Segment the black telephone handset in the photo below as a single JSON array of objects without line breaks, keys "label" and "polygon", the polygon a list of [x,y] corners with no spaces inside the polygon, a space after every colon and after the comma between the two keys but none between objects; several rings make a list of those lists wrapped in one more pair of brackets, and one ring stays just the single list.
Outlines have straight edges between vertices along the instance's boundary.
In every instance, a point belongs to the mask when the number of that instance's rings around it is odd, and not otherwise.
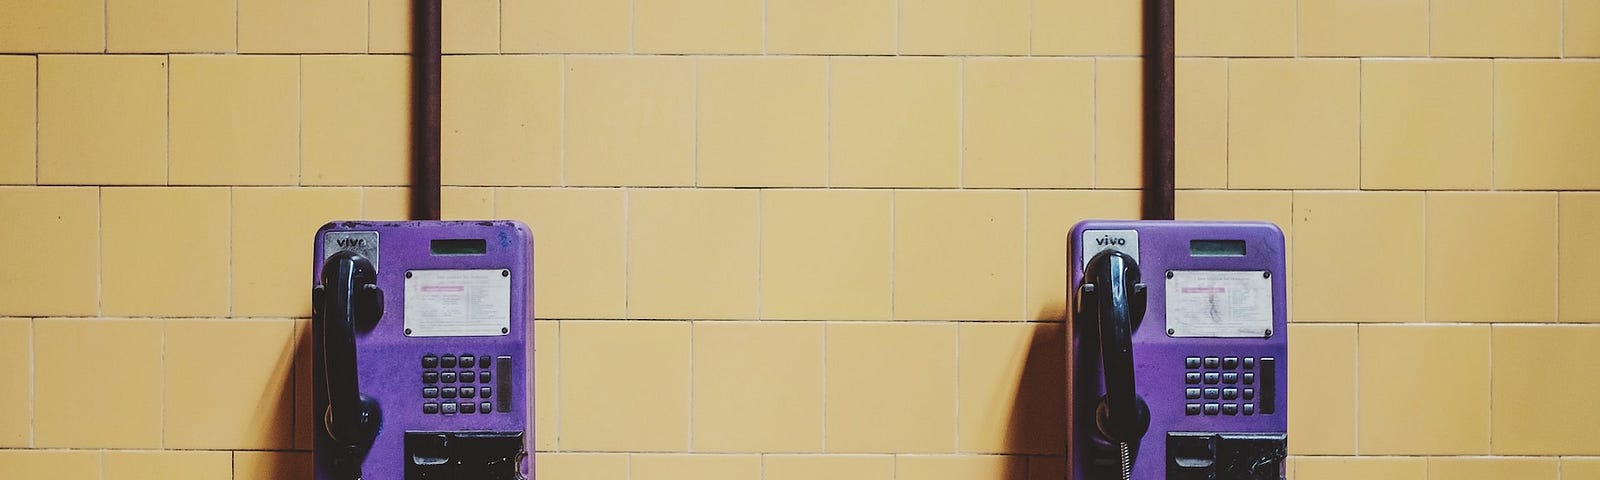
[{"label": "black telephone handset", "polygon": [[1106,394],[1096,409],[1095,421],[1100,433],[1108,440],[1122,447],[1124,476],[1126,476],[1139,440],[1149,428],[1150,414],[1148,404],[1138,395],[1135,383],[1132,336],[1139,325],[1145,312],[1147,287],[1140,280],[1139,266],[1132,257],[1122,251],[1106,250],[1094,256],[1085,267],[1086,282],[1080,288],[1079,318],[1093,318],[1099,334],[1101,359]]},{"label": "black telephone handset", "polygon": [[339,471],[351,473],[344,478],[357,478],[361,459],[371,446],[381,422],[381,411],[376,400],[360,392],[357,364],[355,333],[358,325],[371,328],[383,314],[383,293],[377,286],[376,270],[368,259],[353,252],[341,251],[328,258],[321,269],[321,284],[313,288],[313,320],[321,335],[325,386],[328,407],[322,418],[327,435],[340,444],[343,455],[334,461]]}]

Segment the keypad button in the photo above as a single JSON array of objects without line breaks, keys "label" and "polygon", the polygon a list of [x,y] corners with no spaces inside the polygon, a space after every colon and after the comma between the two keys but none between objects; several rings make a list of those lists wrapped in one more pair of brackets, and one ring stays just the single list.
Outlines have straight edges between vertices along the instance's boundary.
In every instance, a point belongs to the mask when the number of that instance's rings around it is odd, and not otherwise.
[{"label": "keypad button", "polygon": [[1185,382],[1188,384],[1199,384],[1201,381],[1201,373],[1197,372],[1187,372],[1185,375]]},{"label": "keypad button", "polygon": [[431,384],[438,383],[439,377],[438,372],[423,372],[423,382],[427,384]]},{"label": "keypad button", "polygon": [[1253,400],[1255,396],[1255,390],[1251,388],[1245,388],[1243,391],[1243,398],[1246,400]]},{"label": "keypad button", "polygon": [[1230,415],[1235,415],[1238,413],[1239,405],[1235,404],[1222,404],[1222,410],[1223,414]]},{"label": "keypad button", "polygon": [[1226,400],[1233,400],[1237,398],[1239,393],[1238,389],[1234,388],[1226,388],[1222,390],[1222,398]]},{"label": "keypad button", "polygon": [[1254,384],[1255,380],[1255,373],[1249,372],[1243,373],[1243,383],[1247,385]]},{"label": "keypad button", "polygon": [[1185,405],[1185,411],[1186,415],[1197,415],[1201,414],[1202,408],[1201,404],[1190,403]]},{"label": "keypad button", "polygon": [[479,405],[480,413],[486,414],[491,413],[493,409],[491,402],[481,402]]},{"label": "keypad button", "polygon": [[441,359],[441,366],[444,368],[455,368],[457,364],[457,358],[453,355],[444,355]]},{"label": "keypad button", "polygon": [[461,398],[472,398],[477,395],[474,387],[460,387],[459,392]]},{"label": "keypad button", "polygon": [[429,354],[422,357],[422,368],[438,368],[439,359],[436,355]]},{"label": "keypad button", "polygon": [[1185,388],[1185,399],[1199,399],[1201,396],[1201,388]]},{"label": "keypad button", "polygon": [[1238,357],[1224,357],[1222,360],[1222,369],[1233,369],[1237,368],[1239,361]]},{"label": "keypad button", "polygon": [[[1209,384],[1217,384],[1220,379],[1220,374],[1216,372],[1205,372],[1204,375],[1204,383]],[[445,380],[448,382],[451,380]]]},{"label": "keypad button", "polygon": [[481,383],[491,383],[492,376],[490,371],[485,370],[478,372],[478,376]]},{"label": "keypad button", "polygon": [[446,372],[442,372],[441,379],[443,383],[456,383],[456,372]]},{"label": "keypad button", "polygon": [[447,414],[453,414],[457,413],[457,404],[453,403],[443,403],[442,406],[442,413]]},{"label": "keypad button", "polygon": [[1218,399],[1220,394],[1219,388],[1205,388],[1203,393],[1205,399]]},{"label": "keypad button", "polygon": [[478,357],[478,368],[483,369],[489,368],[492,361],[492,357],[487,355],[483,355]]},{"label": "keypad button", "polygon": [[1201,358],[1197,356],[1190,356],[1185,359],[1185,365],[1187,369],[1199,369],[1201,366]]},{"label": "keypad button", "polygon": [[1219,412],[1219,404],[1215,403],[1208,403],[1204,405],[1204,414],[1209,415],[1217,415]]},{"label": "keypad button", "polygon": [[1220,361],[1218,357],[1204,357],[1204,364],[1205,368],[1210,369],[1215,369],[1219,368]]},{"label": "keypad button", "polygon": [[463,354],[458,357],[459,365],[463,368],[471,368],[475,362],[475,357],[470,354]]},{"label": "keypad button", "polygon": [[442,397],[448,399],[457,397],[457,389],[454,387],[446,387],[441,390]]},{"label": "keypad button", "polygon": [[476,381],[475,379],[476,373],[473,371],[463,371],[459,373],[459,381],[462,383],[472,383]]},{"label": "keypad button", "polygon": [[480,396],[486,399],[491,397],[493,391],[492,387],[485,386],[480,388]]},{"label": "keypad button", "polygon": [[1255,412],[1255,405],[1252,403],[1247,403],[1242,405],[1242,411],[1244,415],[1253,415]]},{"label": "keypad button", "polygon": [[439,394],[439,389],[436,387],[424,387],[423,390],[423,398],[437,398]]},{"label": "keypad button", "polygon": [[430,402],[423,405],[423,413],[428,414],[435,414],[439,412],[439,404]]},{"label": "keypad button", "polygon": [[1255,357],[1244,357],[1242,363],[1244,369],[1254,369],[1256,361]]},{"label": "keypad button", "polygon": [[459,404],[459,409],[461,413],[470,414],[475,413],[476,409],[476,404],[471,402],[464,402]]},{"label": "keypad button", "polygon": [[1237,383],[1238,379],[1238,374],[1235,372],[1226,372],[1222,373],[1222,382],[1228,384],[1233,384]]}]

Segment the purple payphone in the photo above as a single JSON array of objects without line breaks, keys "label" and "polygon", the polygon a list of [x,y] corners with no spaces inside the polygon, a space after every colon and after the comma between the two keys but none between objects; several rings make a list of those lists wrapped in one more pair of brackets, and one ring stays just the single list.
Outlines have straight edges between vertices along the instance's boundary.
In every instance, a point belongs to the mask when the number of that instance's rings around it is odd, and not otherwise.
[{"label": "purple payphone", "polygon": [[1083,221],[1070,230],[1070,250],[1068,388],[1068,459],[1070,480],[1143,479],[1282,480],[1287,438],[1287,328],[1284,238],[1280,230],[1270,223],[1162,221]]},{"label": "purple payphone", "polygon": [[470,221],[352,222],[331,222],[317,231],[314,246],[313,329],[314,463],[316,480],[522,479],[528,476],[533,404],[531,303],[532,239],[529,228],[517,221]]}]

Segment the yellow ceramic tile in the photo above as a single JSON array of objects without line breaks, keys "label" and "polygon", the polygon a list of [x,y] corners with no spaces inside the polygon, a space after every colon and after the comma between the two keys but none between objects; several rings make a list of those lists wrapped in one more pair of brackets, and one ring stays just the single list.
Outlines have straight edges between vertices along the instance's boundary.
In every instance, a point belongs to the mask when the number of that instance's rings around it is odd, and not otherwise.
[{"label": "yellow ceramic tile", "polygon": [[1428,480],[1428,466],[1426,458],[1410,457],[1302,457],[1295,461],[1294,478],[1301,480],[1338,480],[1361,479],[1411,480]]},{"label": "yellow ceramic tile", "polygon": [[557,446],[557,430],[559,418],[559,398],[560,332],[559,321],[535,321],[534,325],[535,343],[535,449],[542,451],[556,450]]},{"label": "yellow ceramic tile", "polygon": [[573,53],[624,53],[630,51],[633,39],[633,3],[629,0],[502,0],[503,29],[502,45],[505,52]]},{"label": "yellow ceramic tile", "polygon": [[410,198],[409,188],[374,187],[362,188],[362,218],[369,220],[397,220],[409,218]]},{"label": "yellow ceramic tile", "polygon": [[1566,0],[1564,7],[1564,13],[1563,32],[1565,41],[1563,55],[1569,57],[1591,57],[1600,56],[1600,0]]},{"label": "yellow ceramic tile", "polygon": [[683,451],[689,444],[691,330],[688,322],[567,321],[561,324],[560,350],[575,353],[563,356],[560,363],[560,447],[566,450],[591,451]]},{"label": "yellow ceramic tile", "polygon": [[307,56],[302,59],[300,144],[302,155],[301,183],[307,185],[405,185],[410,182],[411,146],[410,59],[402,56]]},{"label": "yellow ceramic tile", "polygon": [[410,53],[414,39],[412,32],[412,26],[414,19],[412,8],[415,2],[411,0],[368,0],[368,14],[367,51],[371,53]]},{"label": "yellow ceramic tile", "polygon": [[559,185],[561,181],[561,59],[553,56],[449,56],[444,59],[442,93],[442,180],[445,185]]},{"label": "yellow ceramic tile", "polygon": [[367,51],[367,2],[345,0],[335,1],[305,0],[238,0],[238,18],[237,23],[239,51],[243,53],[353,53]]},{"label": "yellow ceramic tile", "polygon": [[521,220],[531,228],[535,239],[534,258],[534,282],[537,317],[544,318],[624,318],[625,298],[624,192],[620,189],[562,189],[501,189],[496,194],[496,217]]},{"label": "yellow ceramic tile", "polygon": [[233,478],[233,459],[231,453],[222,451],[108,451],[103,455],[102,480],[144,480]]},{"label": "yellow ceramic tile", "polygon": [[237,45],[236,34],[237,20],[235,3],[210,0],[106,0],[105,4],[107,49],[112,52],[146,52],[157,53],[180,52],[233,52]]},{"label": "yellow ceramic tile", "polygon": [[971,59],[965,63],[962,115],[963,186],[970,187],[1088,187],[1093,185],[1095,116],[1094,61],[1087,59]]},{"label": "yellow ceramic tile", "polygon": [[1492,443],[1493,453],[1505,455],[1600,455],[1600,448],[1591,441],[1593,433],[1600,425],[1600,414],[1596,416],[1591,399],[1600,392],[1600,386],[1593,382],[1576,380],[1600,376],[1600,352],[1593,348],[1600,340],[1600,327],[1594,326],[1497,326],[1493,328]]},{"label": "yellow ceramic tile", "polygon": [[838,455],[763,455],[763,480],[812,480],[819,479],[842,480],[891,480],[894,476],[894,458],[890,456]]},{"label": "yellow ceramic tile", "polygon": [[[310,319],[297,319],[293,321],[294,363],[294,387],[292,388],[295,419],[313,419],[318,415],[312,412],[314,408],[312,357],[312,349]],[[318,426],[316,421],[294,421],[292,435],[293,444],[296,449],[307,450],[313,448],[313,432]]]},{"label": "yellow ceramic tile", "polygon": [[1095,99],[1095,162],[1094,166],[1095,186],[1099,188],[1139,188],[1142,184],[1143,142],[1143,98],[1142,61],[1136,58],[1106,58],[1096,60]]},{"label": "yellow ceramic tile", "polygon": [[99,250],[99,190],[88,187],[0,187],[0,225],[8,226],[0,231],[0,265],[6,266],[0,272],[0,315],[94,315],[98,310]]},{"label": "yellow ceramic tile", "polygon": [[957,60],[941,58],[879,57],[875,58],[840,58],[832,60],[830,100],[830,183],[835,186],[956,186],[960,180],[959,116],[960,66]]},{"label": "yellow ceramic tile", "polygon": [[[1033,456],[1028,458],[1028,478],[1031,480],[1058,480],[1066,477],[1066,465],[1064,456]],[[1290,480],[1294,479],[1291,475]]]},{"label": "yellow ceramic tile", "polygon": [[1452,0],[1431,3],[1431,54],[1436,56],[1487,57],[1553,57],[1560,55],[1562,24],[1562,0],[1534,0],[1514,2],[1495,0]]},{"label": "yellow ceramic tile", "polygon": [[211,185],[290,185],[299,183],[299,137],[300,125],[299,58],[290,56],[191,56],[172,56],[170,115],[171,132],[169,180],[172,184]]},{"label": "yellow ceramic tile", "polygon": [[261,187],[232,189],[231,259],[232,316],[309,317],[311,312],[308,291],[310,278],[306,267],[312,254],[307,243],[321,225],[331,221],[360,218],[361,204],[360,190],[352,188]]},{"label": "yellow ceramic tile", "polygon": [[1564,478],[1559,471],[1559,460],[1554,458],[1446,458],[1428,458],[1428,480],[1493,480],[1506,479],[1529,480],[1554,480],[1559,477]]},{"label": "yellow ceramic tile", "polygon": [[692,420],[693,450],[716,452],[821,452],[823,445],[823,324],[814,322],[696,322],[693,328],[694,367]]},{"label": "yellow ceramic tile", "polygon": [[565,61],[565,146],[564,179],[568,185],[618,185],[635,186],[692,185],[695,173],[695,88],[693,60],[686,57],[664,56],[612,57],[568,57]]},{"label": "yellow ceramic tile", "polygon": [[761,477],[761,457],[756,455],[700,455],[675,454],[671,455],[631,455],[630,480],[743,480]]},{"label": "yellow ceramic tile", "polygon": [[1352,455],[1356,453],[1356,400],[1357,327],[1353,325],[1292,324],[1289,333],[1289,397],[1295,400],[1294,408],[1289,410],[1290,431],[1300,433],[1290,437],[1289,448],[1292,454],[1337,455]]},{"label": "yellow ceramic tile", "polygon": [[1295,54],[1296,3],[1271,0],[1219,0],[1208,2],[1175,2],[1175,33],[1176,54],[1182,56],[1290,56]]},{"label": "yellow ceramic tile", "polygon": [[1579,458],[1567,457],[1562,459],[1560,467],[1563,480],[1595,480],[1600,479],[1600,458]]},{"label": "yellow ceramic tile", "polygon": [[1026,303],[1024,313],[1028,319],[1062,321],[1066,318],[1066,293],[1068,254],[1068,232],[1077,221],[1088,219],[1139,219],[1140,197],[1137,191],[1031,191],[1027,193],[1026,249],[1027,253],[1026,278]]},{"label": "yellow ceramic tile", "polygon": [[1359,180],[1360,63],[1353,59],[1265,59],[1231,61],[1229,68],[1229,187],[1244,189],[1317,189],[1356,188]]},{"label": "yellow ceramic tile", "polygon": [[165,184],[167,179],[167,79],[167,56],[120,56],[40,56],[38,70],[38,181],[43,184]]},{"label": "yellow ceramic tile", "polygon": [[1305,0],[1298,5],[1298,53],[1306,56],[1427,56],[1429,47],[1429,0]]},{"label": "yellow ceramic tile", "polygon": [[37,79],[36,56],[0,56],[0,184],[31,184],[36,182],[37,98]]},{"label": "yellow ceramic tile", "polygon": [[500,49],[502,20],[501,16],[502,0],[448,0],[441,3],[441,48],[443,53],[450,54],[477,53],[498,53]]},{"label": "yellow ceramic tile", "polygon": [[162,325],[156,320],[84,319],[39,319],[34,322],[34,446],[45,448],[158,448],[162,446]]},{"label": "yellow ceramic tile", "polygon": [[1203,58],[1186,58],[1175,60],[1176,89],[1175,96],[1175,179],[1177,188],[1225,188],[1227,184],[1228,158],[1227,130],[1228,120],[1228,63],[1226,59]]},{"label": "yellow ceramic tile", "polygon": [[635,190],[628,193],[627,272],[628,317],[633,318],[720,319],[755,319],[758,306],[758,194],[751,190]]},{"label": "yellow ceramic tile", "polygon": [[1284,234],[1287,247],[1292,247],[1293,235],[1294,196],[1291,192],[1273,191],[1241,191],[1205,190],[1201,191],[1179,191],[1175,193],[1175,215],[1178,219],[1199,220],[1242,220],[1271,222],[1280,228]]},{"label": "yellow ceramic tile", "polygon": [[1023,208],[1024,194],[1017,191],[964,191],[896,191],[894,202],[894,318],[913,320],[1016,320],[1022,318],[1024,250]]},{"label": "yellow ceramic tile", "polygon": [[1294,321],[1372,321],[1401,322],[1422,320],[1424,312],[1424,234],[1425,202],[1422,194],[1411,192],[1301,192],[1294,195],[1294,223],[1293,227],[1295,275],[1290,279]]},{"label": "yellow ceramic tile", "polygon": [[0,363],[26,368],[13,368],[0,372],[0,408],[11,413],[11,421],[0,423],[0,448],[25,448],[31,446],[32,438],[33,398],[33,346],[32,319],[0,318]]},{"label": "yellow ceramic tile", "polygon": [[1593,134],[1600,126],[1600,92],[1592,87],[1600,81],[1600,62],[1582,61],[1497,61],[1495,74],[1494,125],[1495,187],[1502,189],[1600,189],[1600,163],[1587,153],[1600,149],[1600,137]]},{"label": "yellow ceramic tile", "polygon": [[1600,322],[1600,295],[1593,294],[1600,291],[1600,269],[1595,268],[1600,262],[1600,251],[1587,246],[1600,244],[1600,223],[1593,220],[1600,217],[1600,194],[1589,193],[1564,192],[1559,195],[1558,244],[1558,310],[1561,322]]},{"label": "yellow ceramic tile", "polygon": [[1487,189],[1490,185],[1492,106],[1492,65],[1489,61],[1469,60],[1367,60],[1362,64],[1361,123],[1361,187],[1365,189]]},{"label": "yellow ceramic tile", "polygon": [[296,452],[264,452],[238,451],[233,453],[233,480],[261,480],[306,479],[312,478],[313,474],[312,453],[308,451]]},{"label": "yellow ceramic tile", "polygon": [[643,53],[762,53],[764,46],[764,3],[759,0],[635,0],[633,14],[633,40],[636,51]]},{"label": "yellow ceramic tile", "polygon": [[[1557,196],[1552,193],[1476,193],[1437,192],[1428,194],[1426,246],[1426,309],[1429,321],[1441,322],[1486,321],[1546,322],[1556,319],[1556,219]],[[1514,245],[1506,243],[1510,238],[1485,235],[1485,225],[1504,232],[1516,232]],[[1518,295],[1504,295],[1505,291],[1518,291]]]},{"label": "yellow ceramic tile", "polygon": [[827,181],[828,141],[827,59],[808,57],[709,57],[699,60],[697,162],[698,184],[704,186],[825,186]]},{"label": "yellow ceramic tile", "polygon": [[109,188],[101,190],[101,306],[103,314],[119,316],[222,316],[229,312],[229,190],[224,188],[135,188]]},{"label": "yellow ceramic tile", "polygon": [[101,452],[91,451],[5,450],[0,450],[0,469],[17,478],[30,479],[75,480],[101,480]]},{"label": "yellow ceramic tile", "polygon": [[1489,453],[1490,433],[1490,331],[1488,326],[1404,325],[1363,325],[1358,330],[1358,409],[1357,444],[1361,454],[1396,455],[1478,455]]},{"label": "yellow ceramic tile", "polygon": [[767,190],[762,192],[761,233],[761,317],[771,319],[808,320],[886,320],[890,318],[891,300],[891,262],[892,193],[884,191],[842,190]]},{"label": "yellow ceramic tile", "polygon": [[959,324],[958,410],[958,451],[980,453],[1015,453],[1044,454],[1057,453],[1065,443],[1064,435],[1066,390],[1059,374],[1065,370],[1065,337],[1063,325],[1051,323],[1025,323],[981,324]]},{"label": "yellow ceramic tile", "polygon": [[28,53],[55,52],[77,52],[94,53],[101,52],[105,45],[105,0],[70,0],[41,2],[34,0],[0,0],[0,11],[8,12],[0,21],[0,51]]},{"label": "yellow ceramic tile", "polygon": [[834,323],[827,326],[825,429],[827,451],[834,452],[882,453],[951,452],[956,447],[957,329],[952,323],[884,323],[862,324]]},{"label": "yellow ceramic tile", "polygon": [[178,319],[165,321],[165,406],[164,419],[165,447],[182,449],[286,449],[292,447],[293,407],[293,363],[294,359],[293,322],[289,320],[201,319]]},{"label": "yellow ceramic tile", "polygon": [[807,54],[894,54],[896,46],[895,27],[897,20],[897,2],[893,0],[767,0],[766,5],[766,47],[768,53]]},{"label": "yellow ceramic tile", "polygon": [[536,473],[535,477],[545,479],[628,480],[629,456],[625,454],[559,453],[548,453],[540,452],[535,463]]},{"label": "yellow ceramic tile", "polygon": [[903,480],[959,480],[980,478],[999,480],[1023,480],[1027,478],[1027,461],[1026,457],[986,455],[988,456],[896,456],[896,478]]},{"label": "yellow ceramic tile", "polygon": [[1032,54],[1037,55],[1137,55],[1142,53],[1142,7],[1140,2],[1106,2],[1094,0],[1034,0],[1032,7]]},{"label": "yellow ceramic tile", "polygon": [[899,52],[903,54],[1022,55],[1029,53],[1031,3],[1027,0],[908,0],[900,3],[899,15],[897,24]]},{"label": "yellow ceramic tile", "polygon": [[442,187],[441,192],[441,218],[448,220],[479,220],[496,218],[495,211],[495,190],[491,188],[479,187]]}]

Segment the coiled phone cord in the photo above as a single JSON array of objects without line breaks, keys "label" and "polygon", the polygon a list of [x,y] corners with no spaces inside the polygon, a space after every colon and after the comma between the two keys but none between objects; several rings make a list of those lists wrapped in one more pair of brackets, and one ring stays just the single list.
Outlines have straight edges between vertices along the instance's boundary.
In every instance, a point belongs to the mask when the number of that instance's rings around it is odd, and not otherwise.
[{"label": "coiled phone cord", "polygon": [[1119,442],[1118,446],[1120,454],[1121,466],[1121,476],[1122,480],[1131,480],[1131,469],[1132,465],[1131,461],[1130,448],[1128,442]]}]

